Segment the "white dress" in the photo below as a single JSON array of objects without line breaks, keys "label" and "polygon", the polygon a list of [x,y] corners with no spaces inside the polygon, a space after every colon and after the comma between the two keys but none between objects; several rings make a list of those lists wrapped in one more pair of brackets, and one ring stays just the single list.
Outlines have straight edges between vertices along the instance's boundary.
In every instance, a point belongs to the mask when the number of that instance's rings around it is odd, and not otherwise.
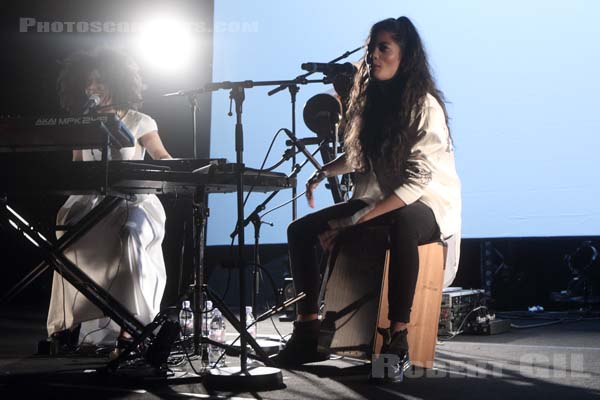
[{"label": "white dress", "polygon": [[[127,308],[142,324],[149,324],[158,313],[166,282],[166,274],[162,250],[162,241],[164,236],[165,212],[158,198],[154,195],[137,195],[135,200],[122,203],[88,232],[65,251],[65,256]],[[55,271],[53,282],[47,325],[49,335],[81,324],[80,341],[97,344],[113,344],[121,329]],[[156,122],[150,117],[140,112],[129,110],[122,120],[136,138],[136,146],[111,152],[111,160],[143,160],[145,151],[138,141],[140,137],[157,129]],[[102,200],[102,195],[74,195],[69,197],[57,214],[57,225],[68,225],[76,223]],[[83,150],[83,161],[100,160],[101,154],[99,150]]]}]

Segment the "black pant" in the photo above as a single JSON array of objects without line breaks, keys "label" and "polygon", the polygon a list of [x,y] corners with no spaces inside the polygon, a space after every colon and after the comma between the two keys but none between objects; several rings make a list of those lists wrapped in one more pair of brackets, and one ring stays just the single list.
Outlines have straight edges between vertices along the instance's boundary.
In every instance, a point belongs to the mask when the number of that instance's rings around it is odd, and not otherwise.
[{"label": "black pant", "polygon": [[[389,288],[388,292],[389,308],[388,320],[396,322],[409,322],[410,311],[414,295],[419,266],[418,245],[439,240],[439,229],[433,213],[429,207],[419,201],[409,205],[389,212],[367,222],[364,226],[389,226],[390,245]],[[359,200],[350,200],[307,215],[291,223],[287,231],[291,268],[295,287],[297,292],[305,291],[306,298],[298,303],[298,314],[312,314],[318,312],[318,299],[320,282],[318,266],[315,259],[314,246],[318,244],[318,235],[330,229],[327,221],[350,216],[367,205]]]}]

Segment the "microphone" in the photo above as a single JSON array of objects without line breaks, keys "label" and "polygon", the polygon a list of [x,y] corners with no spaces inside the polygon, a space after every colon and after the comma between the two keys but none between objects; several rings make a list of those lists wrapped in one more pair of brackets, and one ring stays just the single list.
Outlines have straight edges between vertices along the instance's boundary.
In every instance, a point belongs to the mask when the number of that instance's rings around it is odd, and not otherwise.
[{"label": "microphone", "polygon": [[319,163],[306,148],[302,142],[297,139],[293,133],[289,130],[285,128],[283,128],[283,129],[292,142],[306,157],[313,166],[319,171],[322,167]]},{"label": "microphone", "polygon": [[321,63],[309,62],[301,64],[301,69],[311,72],[320,72],[325,75],[348,74],[354,74],[357,69],[352,63],[348,62],[342,64],[336,63]]},{"label": "microphone", "polygon": [[[306,138],[298,139],[298,143],[300,143],[306,146],[307,145],[320,145],[323,140],[324,139],[322,139],[318,137],[308,137],[310,138]],[[285,144],[289,147],[295,144],[292,140],[286,140]]]},{"label": "microphone", "polygon": [[82,114],[85,115],[96,108],[97,108],[101,101],[100,96],[94,94],[90,96],[89,96],[88,100],[87,100],[82,109]]}]

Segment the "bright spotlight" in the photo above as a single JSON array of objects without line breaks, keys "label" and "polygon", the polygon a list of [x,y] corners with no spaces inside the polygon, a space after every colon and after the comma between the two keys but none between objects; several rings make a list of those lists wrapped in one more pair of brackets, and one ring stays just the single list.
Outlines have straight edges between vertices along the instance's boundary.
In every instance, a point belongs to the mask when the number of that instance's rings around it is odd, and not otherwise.
[{"label": "bright spotlight", "polygon": [[190,25],[180,20],[163,18],[151,20],[144,24],[140,35],[138,44],[140,52],[147,63],[161,69],[171,72],[179,71],[183,69],[188,65],[196,45]]}]

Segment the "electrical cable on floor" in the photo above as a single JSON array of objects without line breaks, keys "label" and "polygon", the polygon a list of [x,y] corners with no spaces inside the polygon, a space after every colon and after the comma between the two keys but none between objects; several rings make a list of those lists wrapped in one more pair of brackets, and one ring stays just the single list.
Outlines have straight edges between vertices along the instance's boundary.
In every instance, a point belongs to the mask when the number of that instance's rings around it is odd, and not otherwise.
[{"label": "electrical cable on floor", "polygon": [[551,320],[562,319],[581,320],[579,319],[588,320],[595,320],[600,319],[600,315],[588,316],[590,317],[581,315],[581,312],[576,312],[568,311],[560,312],[547,311],[539,313],[512,311],[507,311],[503,312],[497,312],[496,314],[503,317],[515,319],[546,319]]},{"label": "electrical cable on floor", "polygon": [[[522,325],[511,323],[511,328],[520,329],[526,329],[542,327],[553,325],[585,321],[596,320],[600,320],[600,318],[593,317],[589,318],[581,316],[576,316],[572,317],[566,316],[559,317],[559,316],[552,317],[551,315],[524,315],[505,313],[501,313],[502,316],[508,318],[512,319],[529,320],[547,320],[547,322],[543,322],[534,324],[528,324]],[[565,314],[563,313],[557,313],[560,314]]]},{"label": "electrical cable on floor", "polygon": [[[495,315],[502,318],[514,320],[514,319],[529,320],[548,320],[544,322],[527,325],[511,323],[509,327],[516,329],[528,329],[537,328],[566,323],[575,322],[595,320],[600,320],[600,317],[583,317],[579,315],[575,315],[571,317],[567,314],[573,314],[570,312],[550,312],[543,314],[534,314],[530,312],[526,314],[518,312],[497,312]],[[437,340],[444,342],[452,339],[463,332],[462,329],[469,316],[474,312],[483,308],[488,309],[484,306],[479,306],[466,314],[457,330],[448,336],[439,336]]]},{"label": "electrical cable on floor", "polygon": [[546,312],[542,313],[520,312],[506,312],[496,313],[496,315],[512,320],[516,319],[523,320],[544,320],[548,321],[534,324],[517,324],[511,323],[511,328],[518,329],[525,329],[536,328],[560,324],[594,320],[600,320],[598,317],[589,317],[581,316],[580,313],[574,313],[569,311],[563,312]]},{"label": "electrical cable on floor", "polygon": [[[181,340],[175,342],[174,344],[183,352],[184,356],[177,356],[176,352],[174,356],[171,352],[167,361],[167,366],[181,366],[186,360],[193,372],[197,375],[202,375],[194,366],[192,361],[194,361],[188,352],[186,346],[186,342],[189,342],[189,338],[185,338],[186,332],[186,328],[184,328],[181,333]],[[184,324],[187,320],[187,317],[184,321]],[[177,309],[181,311],[181,307]]]},{"label": "electrical cable on floor", "polygon": [[438,340],[443,341],[447,341],[451,340],[458,335],[463,332],[462,329],[464,325],[467,321],[471,314],[475,312],[483,309],[488,310],[487,306],[478,306],[473,309],[467,313],[461,322],[461,323],[456,331],[454,331],[451,335],[442,337],[438,337]]},{"label": "electrical cable on floor", "polygon": [[561,324],[565,322],[569,322],[570,321],[562,320],[556,320],[554,321],[550,321],[543,323],[534,324],[526,325],[519,325],[512,323],[510,324],[511,328],[518,329],[523,329],[536,328],[548,326],[552,325]]},{"label": "electrical cable on floor", "polygon": [[182,346],[182,349],[189,364],[193,372],[197,375],[201,375],[201,372],[198,372],[194,366],[193,364],[190,356],[186,348],[184,343]]}]

